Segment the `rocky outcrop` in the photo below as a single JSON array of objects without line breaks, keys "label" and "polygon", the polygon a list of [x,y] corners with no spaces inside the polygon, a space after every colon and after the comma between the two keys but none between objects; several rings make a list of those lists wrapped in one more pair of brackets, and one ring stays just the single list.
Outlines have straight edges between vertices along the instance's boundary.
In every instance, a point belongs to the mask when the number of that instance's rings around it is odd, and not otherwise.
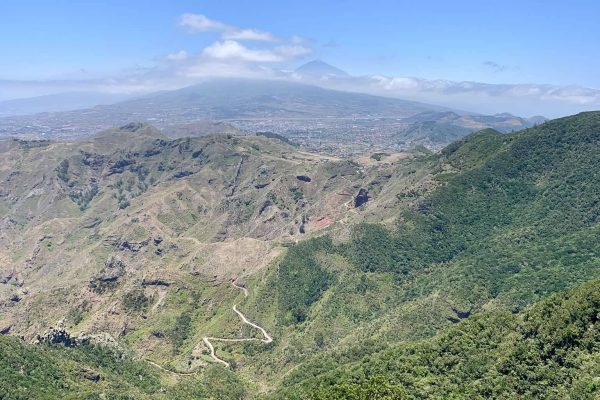
[{"label": "rocky outcrop", "polygon": [[142,241],[136,242],[131,242],[126,240],[119,243],[118,245],[118,249],[121,250],[126,250],[134,252],[137,252],[141,250],[141,249],[149,244],[149,239],[147,239]]},{"label": "rocky outcrop", "polygon": [[4,273],[0,272],[0,284],[8,284],[12,279],[15,273],[14,270],[9,272]]},{"label": "rocky outcrop", "polygon": [[85,379],[89,380],[93,382],[99,382],[101,379],[101,375],[95,371],[91,369],[87,368],[83,368],[80,372],[80,376]]},{"label": "rocky outcrop", "polygon": [[106,260],[104,267],[100,271],[90,282],[89,287],[97,291],[100,290],[100,291],[107,286],[115,285],[119,279],[125,275],[125,263],[117,256],[112,255]]},{"label": "rocky outcrop", "polygon": [[9,300],[13,302],[19,302],[22,298],[19,294],[15,293],[14,293],[9,296]]},{"label": "rocky outcrop", "polygon": [[122,350],[122,348],[114,338],[110,334],[103,332],[96,334],[89,334],[85,332],[81,332],[76,336],[72,336],[70,332],[66,329],[64,321],[62,320],[57,323],[56,327],[49,327],[42,335],[37,335],[35,340],[32,342],[35,344],[60,344],[66,347],[74,347],[91,343],[96,345],[114,348],[115,349]]},{"label": "rocky outcrop", "polygon": [[13,326],[13,324],[8,322],[0,322],[0,335],[8,335]]},{"label": "rocky outcrop", "polygon": [[167,287],[173,284],[174,282],[165,279],[159,278],[143,278],[142,281],[142,286],[163,286]]},{"label": "rocky outcrop", "polygon": [[244,161],[244,157],[242,156],[239,161],[234,175],[230,186],[230,191],[228,195],[226,196],[230,197],[234,194],[237,187],[238,181],[243,163]]},{"label": "rocky outcrop", "polygon": [[88,152],[80,149],[80,153],[82,158],[82,163],[86,166],[90,167],[94,169],[99,169],[104,166],[108,159],[108,157],[104,155],[96,153]]},{"label": "rocky outcrop", "polygon": [[8,299],[8,300],[14,304],[20,302],[25,296],[29,294],[29,290],[26,288],[20,288],[15,291],[9,294]]},{"label": "rocky outcrop", "polygon": [[452,311],[454,312],[455,316],[448,316],[447,318],[450,322],[455,323],[457,323],[464,319],[468,318],[471,315],[471,311],[462,311],[452,307]]},{"label": "rocky outcrop", "polygon": [[270,200],[266,200],[261,206],[259,210],[258,215],[262,215],[265,210],[272,205],[272,202]]},{"label": "rocky outcrop", "polygon": [[93,334],[89,334],[85,332],[80,332],[75,340],[77,344],[91,343],[96,345],[108,347],[119,350],[124,350],[114,337],[108,333],[104,332]]},{"label": "rocky outcrop", "polygon": [[116,280],[121,277],[125,275],[125,263],[117,256],[112,255],[106,260],[104,268],[100,272],[97,279],[104,281],[111,281]]},{"label": "rocky outcrop", "polygon": [[109,173],[106,175],[110,176],[110,175],[123,173],[128,166],[135,164],[135,160],[131,158],[121,158],[114,162],[109,168]]},{"label": "rocky outcrop", "polygon": [[53,143],[52,142],[51,140],[29,140],[17,139],[13,139],[21,148],[26,150],[28,149],[46,147]]},{"label": "rocky outcrop", "polygon": [[189,171],[179,171],[173,175],[173,179],[178,179],[183,178],[189,176],[193,174],[193,172]]},{"label": "rocky outcrop", "polygon": [[312,179],[308,176],[304,175],[300,175],[296,176],[297,179],[303,182],[311,182]]},{"label": "rocky outcrop", "polygon": [[354,204],[355,208],[357,208],[364,204],[368,202],[369,198],[368,194],[368,190],[364,188],[361,188],[356,196],[355,195]]},{"label": "rocky outcrop", "polygon": [[119,129],[123,131],[134,132],[138,131],[139,129],[143,128],[144,124],[140,122],[131,122],[127,124],[120,127]]},{"label": "rocky outcrop", "polygon": [[309,220],[308,216],[304,215],[305,216],[302,216],[301,222],[299,228],[299,233],[301,234],[305,234],[306,232],[306,225],[309,221]]},{"label": "rocky outcrop", "polygon": [[65,327],[63,321],[59,321],[56,327],[50,327],[41,335],[37,335],[36,339],[33,343],[40,344],[61,344],[67,347],[74,347],[80,344],[76,338],[72,337]]}]

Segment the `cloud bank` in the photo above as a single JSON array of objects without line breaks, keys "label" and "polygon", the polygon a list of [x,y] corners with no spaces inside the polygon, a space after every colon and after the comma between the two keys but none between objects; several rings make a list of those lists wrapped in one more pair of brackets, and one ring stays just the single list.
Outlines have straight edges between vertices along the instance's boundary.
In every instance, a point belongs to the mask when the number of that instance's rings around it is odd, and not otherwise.
[{"label": "cloud bank", "polygon": [[[445,80],[430,80],[413,77],[373,75],[369,76],[304,76],[293,71],[293,67],[304,62],[313,52],[313,45],[325,48],[333,45],[329,42],[320,45],[300,35],[286,37],[251,27],[242,27],[212,19],[202,14],[187,13],[179,17],[177,25],[190,35],[210,34],[219,36],[195,54],[185,49],[174,49],[152,68],[121,72],[101,79],[40,81],[22,81],[0,80],[0,100],[19,97],[27,97],[69,91],[80,91],[110,93],[139,94],[160,90],[180,88],[209,78],[220,77],[232,77],[286,80],[317,85],[337,90],[362,92],[371,94],[415,100],[460,109],[488,114],[492,114],[506,111],[521,116],[542,115],[553,117],[570,114],[585,110],[600,109],[600,90],[575,86],[568,87],[540,84],[490,84],[478,82],[457,82]],[[511,67],[489,60],[482,62],[484,66],[500,73]]]},{"label": "cloud bank", "polygon": [[249,62],[263,62],[267,63],[287,61],[311,53],[310,49],[302,46],[294,45],[293,46],[287,45],[278,46],[270,49],[251,49],[233,40],[224,40],[212,44],[204,49],[201,54],[203,59],[214,60],[237,60]]}]

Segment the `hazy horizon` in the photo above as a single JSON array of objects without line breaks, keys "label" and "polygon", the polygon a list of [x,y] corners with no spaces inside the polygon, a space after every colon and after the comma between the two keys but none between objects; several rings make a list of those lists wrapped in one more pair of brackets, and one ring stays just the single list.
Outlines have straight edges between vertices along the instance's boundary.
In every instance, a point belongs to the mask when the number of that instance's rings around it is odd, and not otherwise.
[{"label": "hazy horizon", "polygon": [[[5,21],[0,28],[0,38],[6,62],[0,64],[0,101],[68,92],[95,92],[114,95],[134,95],[184,87],[210,77],[236,77],[290,80],[336,89],[414,100],[488,114],[507,112],[522,116],[541,115],[554,117],[600,108],[600,78],[596,75],[600,62],[594,15],[599,6],[591,1],[580,1],[581,7],[553,2],[508,2],[483,4],[467,1],[451,5],[441,2],[413,5],[384,1],[370,7],[358,2],[304,2],[301,7],[265,1],[251,3],[230,2],[225,6],[213,1],[199,3],[190,1],[146,3],[135,1],[124,4],[116,1],[76,3],[38,1],[25,2],[7,1],[2,7]],[[301,76],[293,71],[299,66],[317,58],[347,72],[348,76]]]}]

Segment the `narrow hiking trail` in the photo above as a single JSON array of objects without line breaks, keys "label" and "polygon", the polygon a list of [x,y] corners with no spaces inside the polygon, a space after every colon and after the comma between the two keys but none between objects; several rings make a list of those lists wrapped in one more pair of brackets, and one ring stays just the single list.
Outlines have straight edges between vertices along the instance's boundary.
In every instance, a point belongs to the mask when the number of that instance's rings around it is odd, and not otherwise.
[{"label": "narrow hiking trail", "polygon": [[[237,304],[233,304],[232,309],[240,318],[242,322],[260,331],[264,337],[264,339],[254,338],[241,338],[237,339],[212,337],[203,337],[202,339],[204,343],[208,348],[210,352],[210,355],[213,361],[230,368],[230,364],[216,355],[216,351],[211,341],[232,342],[260,341],[266,344],[271,343],[273,339],[264,328],[250,321],[242,312],[237,309]],[[242,291],[245,299],[249,294],[247,288],[236,284],[236,280],[232,280],[231,282],[234,287]]]}]

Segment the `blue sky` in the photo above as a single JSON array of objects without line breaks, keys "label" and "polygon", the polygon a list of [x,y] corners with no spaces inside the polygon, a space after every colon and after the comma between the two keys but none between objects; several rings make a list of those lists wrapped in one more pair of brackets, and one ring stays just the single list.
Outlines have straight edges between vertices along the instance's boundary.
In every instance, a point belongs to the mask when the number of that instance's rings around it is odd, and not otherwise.
[{"label": "blue sky", "polygon": [[[207,74],[209,64],[218,58],[220,70],[227,62],[231,72],[252,67],[290,69],[314,58],[322,59],[355,75],[381,75],[389,77],[416,77],[428,80],[473,81],[494,84],[544,84],[600,88],[600,2],[587,0],[507,1],[374,1],[264,1],[217,1],[105,0],[101,1],[31,0],[3,0],[0,4],[0,80],[12,82],[39,80],[87,80],[111,77],[143,75],[149,72],[174,71],[176,61]],[[204,17],[185,24],[182,19],[187,14]],[[263,34],[262,40],[248,39],[249,32]]]},{"label": "blue sky", "polygon": [[[321,58],[354,74],[408,75],[432,79],[469,80],[490,82],[572,84],[600,87],[600,1],[442,1],[418,2],[388,1],[176,1],[61,1],[3,0],[0,6],[0,45],[3,61],[0,65],[0,79],[31,79],[61,76],[82,70],[101,73],[154,65],[160,56],[184,49],[193,55],[219,37],[213,32],[190,35],[176,23],[183,13],[200,13],[212,19],[241,27],[259,29],[283,36],[300,35],[310,39],[313,53],[305,58]],[[293,64],[302,60],[289,60]]]}]

